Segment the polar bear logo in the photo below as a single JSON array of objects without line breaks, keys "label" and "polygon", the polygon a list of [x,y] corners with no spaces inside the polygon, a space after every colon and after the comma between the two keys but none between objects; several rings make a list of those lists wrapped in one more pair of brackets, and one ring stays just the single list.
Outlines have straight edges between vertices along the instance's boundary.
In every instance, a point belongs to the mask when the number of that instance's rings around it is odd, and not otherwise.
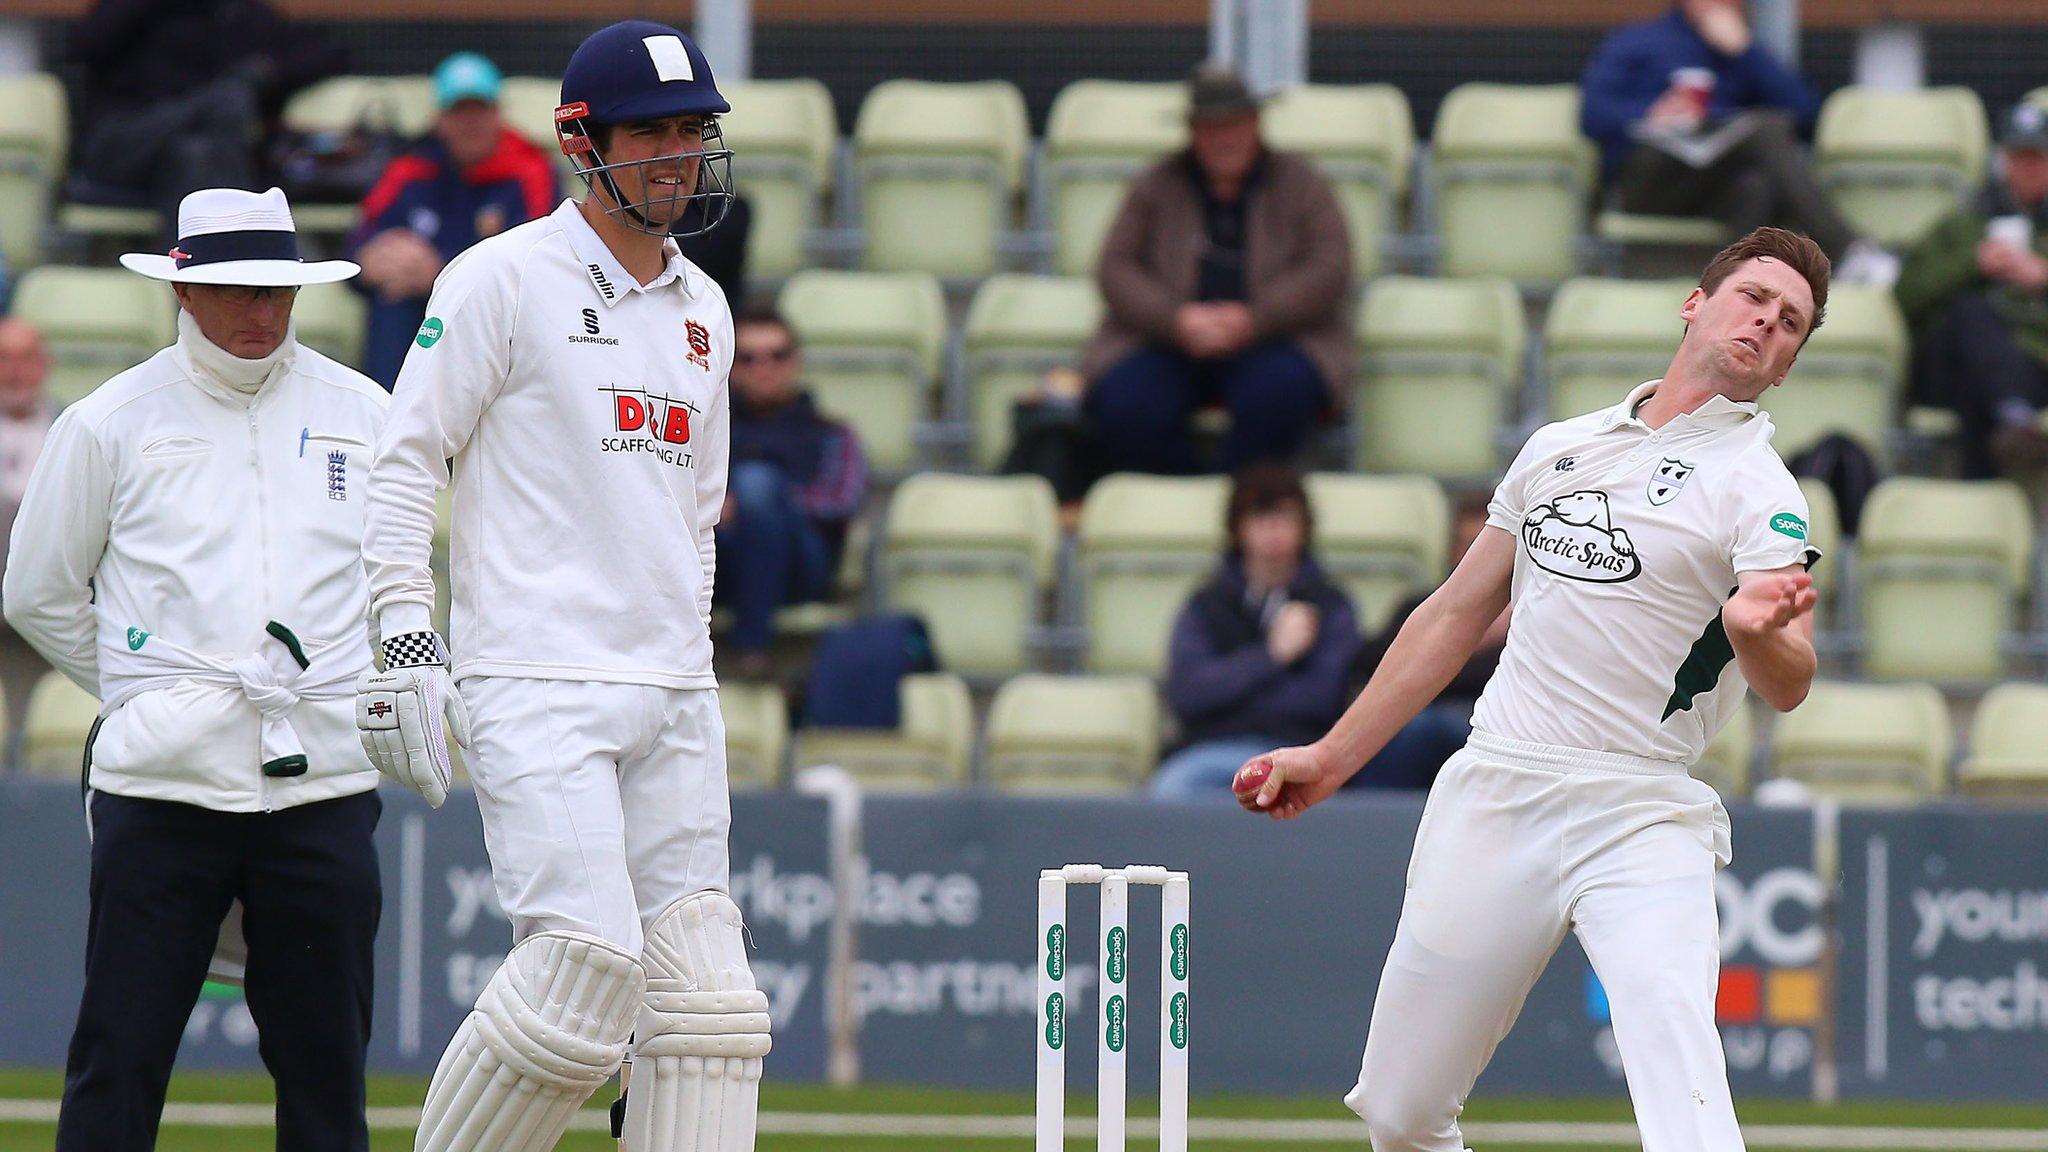
[{"label": "polar bear logo", "polygon": [[1603,491],[1583,490],[1558,497],[1533,509],[1523,524],[1522,537],[1533,561],[1544,570],[1570,578],[1599,583],[1616,583],[1632,579],[1641,572],[1641,561],[1626,530],[1614,526],[1608,497]]},{"label": "polar bear logo", "polygon": [[1556,499],[1551,506],[1554,517],[1569,524],[1596,528],[1603,532],[1613,531],[1608,499],[1605,493],[1594,491],[1579,491]]}]

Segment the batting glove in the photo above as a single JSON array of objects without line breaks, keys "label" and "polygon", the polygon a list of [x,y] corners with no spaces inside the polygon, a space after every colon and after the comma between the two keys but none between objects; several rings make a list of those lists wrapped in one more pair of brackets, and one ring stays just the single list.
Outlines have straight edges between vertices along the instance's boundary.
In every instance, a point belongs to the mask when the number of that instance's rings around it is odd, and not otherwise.
[{"label": "batting glove", "polygon": [[383,641],[384,672],[368,671],[357,680],[356,722],[366,754],[381,773],[419,792],[436,809],[445,801],[453,777],[446,740],[450,734],[458,745],[469,747],[467,706],[454,688],[441,639],[432,631],[404,633]]}]

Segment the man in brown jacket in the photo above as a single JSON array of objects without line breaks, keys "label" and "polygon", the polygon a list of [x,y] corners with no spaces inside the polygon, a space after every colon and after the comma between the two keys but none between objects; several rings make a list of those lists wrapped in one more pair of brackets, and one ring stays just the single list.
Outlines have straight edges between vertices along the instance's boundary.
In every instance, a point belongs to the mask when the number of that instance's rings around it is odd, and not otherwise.
[{"label": "man in brown jacket", "polygon": [[1202,470],[1186,425],[1193,410],[1221,402],[1232,418],[1217,466],[1231,471],[1251,461],[1293,457],[1347,381],[1352,353],[1346,308],[1351,276],[1350,238],[1334,193],[1308,159],[1266,148],[1260,136],[1259,106],[1235,72],[1204,64],[1190,78],[1190,148],[1156,163],[1135,180],[1104,242],[1097,274],[1106,305],[1106,318],[1084,358],[1083,371],[1091,383],[1087,404],[1112,469],[1184,474]]}]

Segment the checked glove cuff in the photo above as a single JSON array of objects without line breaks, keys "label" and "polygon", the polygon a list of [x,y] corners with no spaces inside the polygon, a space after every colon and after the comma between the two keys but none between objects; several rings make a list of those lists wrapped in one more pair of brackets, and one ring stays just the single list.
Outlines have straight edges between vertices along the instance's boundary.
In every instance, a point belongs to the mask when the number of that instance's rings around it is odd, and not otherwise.
[{"label": "checked glove cuff", "polygon": [[449,662],[448,652],[440,637],[433,630],[404,633],[384,639],[382,643],[383,666],[387,670],[405,667],[430,666],[446,666]]}]

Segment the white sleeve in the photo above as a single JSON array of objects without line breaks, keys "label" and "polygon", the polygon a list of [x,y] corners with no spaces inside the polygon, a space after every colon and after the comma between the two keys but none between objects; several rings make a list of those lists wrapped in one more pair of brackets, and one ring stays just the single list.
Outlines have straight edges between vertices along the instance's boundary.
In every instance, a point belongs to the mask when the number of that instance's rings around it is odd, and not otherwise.
[{"label": "white sleeve", "polygon": [[1822,554],[1808,540],[1809,507],[1802,490],[1774,452],[1767,450],[1768,460],[1753,468],[1745,467],[1737,474],[1745,478],[1730,484],[1731,529],[1730,538],[1731,561],[1735,572],[1769,571],[1800,563],[1810,569]]},{"label": "white sleeve", "polygon": [[463,451],[485,410],[502,389],[509,370],[518,305],[517,269],[501,258],[478,259],[474,251],[469,259],[459,258],[442,273],[428,302],[427,318],[401,370],[370,471],[367,493],[364,555],[371,596],[370,615],[382,637],[430,629],[435,595],[430,562],[435,526],[435,494],[449,482],[449,460]]},{"label": "white sleeve", "polygon": [[[728,483],[730,422],[729,377],[730,362],[728,358],[726,377],[722,379],[703,422],[703,430],[697,446],[694,474],[697,515],[696,532],[702,579],[698,607],[708,630],[711,613],[716,567],[715,528],[721,516]],[[731,347],[729,338],[724,346]]]},{"label": "white sleeve", "polygon": [[55,667],[91,694],[98,696],[97,624],[93,607],[92,581],[107,546],[115,475],[93,431],[71,409],[56,419],[34,468],[12,530],[4,582],[0,590],[6,621]]}]

